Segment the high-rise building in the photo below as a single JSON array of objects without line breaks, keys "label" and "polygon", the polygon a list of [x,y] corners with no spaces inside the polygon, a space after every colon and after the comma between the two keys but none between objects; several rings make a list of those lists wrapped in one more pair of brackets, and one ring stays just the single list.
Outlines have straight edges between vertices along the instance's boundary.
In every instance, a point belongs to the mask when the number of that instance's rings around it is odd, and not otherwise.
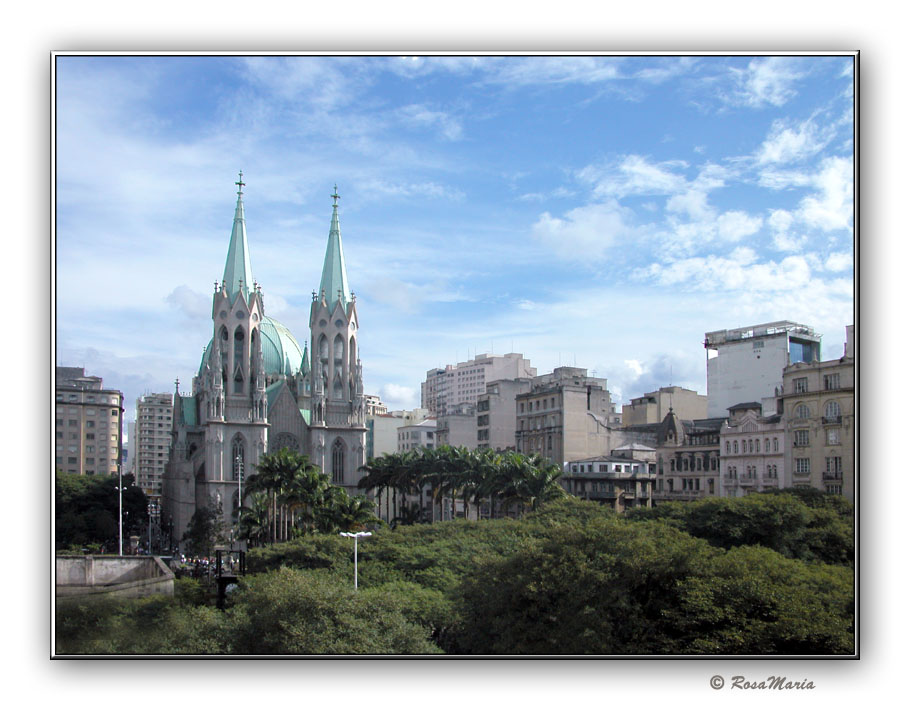
[{"label": "high-rise building", "polygon": [[143,489],[148,498],[150,516],[153,520],[158,521],[160,510],[163,478],[169,457],[171,439],[173,408],[173,395],[169,393],[146,394],[137,399],[135,429],[130,444],[136,485]]},{"label": "high-rise building", "polygon": [[820,360],[821,338],[811,327],[788,321],[779,321],[771,323],[706,333],[704,343],[706,349],[708,418],[725,417],[729,407],[739,403],[756,402],[762,403],[766,414],[773,414],[775,409],[775,389],[780,387],[783,368],[798,362],[809,363]]},{"label": "high-rise building", "polygon": [[427,409],[431,416],[441,416],[454,411],[459,406],[465,404],[475,405],[478,398],[486,392],[486,383],[497,380],[534,377],[537,373],[536,369],[530,365],[530,361],[518,353],[509,353],[503,356],[484,353],[470,360],[427,371],[427,378],[421,385],[421,407]]},{"label": "high-rise building", "polygon": [[213,298],[213,336],[207,346],[189,394],[177,392],[174,399],[173,443],[163,487],[164,526],[174,542],[180,539],[193,513],[204,506],[220,506],[227,526],[235,525],[240,493],[246,494],[243,484],[263,455],[286,447],[304,454],[330,476],[332,482],[356,494],[365,452],[365,411],[359,343],[360,325],[353,292],[349,288],[339,223],[337,190],[333,196],[333,209],[319,290],[312,293],[309,345],[302,348],[289,329],[266,314],[260,285],[253,280],[243,201],[243,183],[241,174],[232,230],[222,281],[215,283]]},{"label": "high-rise building", "polygon": [[55,467],[66,472],[86,475],[105,474],[117,474],[119,470],[123,433],[122,427],[123,393],[117,390],[104,388],[101,377],[85,375],[84,368],[68,367],[56,367],[55,404]]}]

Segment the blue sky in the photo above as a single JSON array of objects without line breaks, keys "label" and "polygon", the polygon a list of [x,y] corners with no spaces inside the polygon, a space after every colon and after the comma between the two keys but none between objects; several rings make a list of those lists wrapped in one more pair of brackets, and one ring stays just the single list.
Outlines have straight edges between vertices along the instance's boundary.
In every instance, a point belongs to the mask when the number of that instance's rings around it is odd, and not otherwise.
[{"label": "blue sky", "polygon": [[254,278],[262,285],[267,313],[307,341],[310,292],[318,287],[336,182],[349,281],[358,298],[365,387],[393,408],[417,406],[426,370],[487,352],[522,352],[542,374],[561,364],[579,365],[607,379],[618,403],[671,382],[705,392],[704,332],[784,319],[807,323],[823,333],[823,358],[842,355],[845,326],[853,323],[853,107],[853,57],[815,56],[162,57],[60,56],[56,62],[56,364],[83,367],[125,393],[128,417],[134,417],[135,397],[147,391],[188,390],[211,332],[211,284],[221,278],[230,235],[238,170],[246,183],[244,199]]}]

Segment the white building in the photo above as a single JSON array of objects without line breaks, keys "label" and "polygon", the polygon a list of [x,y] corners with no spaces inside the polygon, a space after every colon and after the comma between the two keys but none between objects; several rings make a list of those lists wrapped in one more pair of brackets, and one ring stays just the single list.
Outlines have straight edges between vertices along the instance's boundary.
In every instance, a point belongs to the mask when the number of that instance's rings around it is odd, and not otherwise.
[{"label": "white building", "polygon": [[821,338],[811,327],[787,321],[779,321],[729,330],[723,330],[705,333],[705,341],[707,374],[708,418],[726,416],[728,408],[738,403],[749,402],[760,402],[766,414],[774,413],[776,409],[775,390],[781,387],[783,369],[797,362],[811,362],[820,360]]},{"label": "white building", "polygon": [[486,383],[497,380],[535,377],[537,373],[536,368],[530,366],[530,361],[518,353],[509,353],[503,356],[484,353],[471,360],[427,371],[427,378],[421,385],[421,406],[429,411],[431,416],[438,416],[446,414],[463,404],[476,405],[478,397],[486,393]]},{"label": "white building", "polygon": [[760,403],[755,402],[739,404],[729,408],[729,417],[720,430],[720,496],[739,497],[752,492],[784,488],[790,485],[785,475],[785,455],[786,431],[780,415],[762,416]]}]

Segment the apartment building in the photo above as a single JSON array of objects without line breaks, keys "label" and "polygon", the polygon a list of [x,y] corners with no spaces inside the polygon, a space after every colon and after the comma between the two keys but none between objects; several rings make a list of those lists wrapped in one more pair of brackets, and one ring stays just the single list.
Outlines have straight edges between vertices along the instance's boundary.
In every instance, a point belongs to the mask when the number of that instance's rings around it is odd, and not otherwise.
[{"label": "apartment building", "polygon": [[476,405],[477,399],[486,393],[486,383],[497,380],[535,377],[537,373],[536,368],[530,366],[530,361],[518,353],[509,353],[503,356],[484,353],[470,360],[427,371],[426,379],[421,385],[421,407],[426,408],[433,417],[446,414],[463,404]]},{"label": "apartment building", "polygon": [[85,375],[84,368],[66,367],[56,367],[55,398],[55,467],[66,472],[86,475],[107,474],[117,474],[120,466],[123,434],[123,395],[121,391],[103,388],[102,377]]},{"label": "apartment building", "polygon": [[783,370],[783,384],[777,400],[786,435],[785,473],[788,483],[797,487],[811,487],[831,493],[842,494],[853,502],[855,493],[854,443],[855,443],[853,326],[848,326],[843,356],[839,359],[821,362],[798,362]]},{"label": "apartment building", "polygon": [[169,393],[145,394],[136,401],[135,437],[130,445],[134,452],[134,464],[136,483],[148,495],[150,516],[154,520],[159,518],[162,492],[162,483],[169,456],[173,416],[173,395]]},{"label": "apartment building", "polygon": [[560,482],[566,491],[573,495],[586,500],[592,500],[609,506],[619,513],[629,508],[644,507],[651,507],[654,482],[656,478],[655,464],[625,456],[612,455],[591,457],[577,461],[571,461],[566,464]]},{"label": "apartment building", "polygon": [[727,417],[692,420],[684,420],[671,410],[664,419],[657,431],[657,475],[654,502],[677,500],[694,500],[702,497],[718,495],[720,490],[720,431]]},{"label": "apartment building", "polygon": [[625,442],[614,441],[611,437],[613,427],[619,428],[621,417],[615,411],[605,378],[588,377],[586,368],[560,367],[549,373],[532,379],[529,391],[516,395],[516,451],[528,455],[537,453],[562,467],[569,461],[578,460],[610,451],[614,445]]}]

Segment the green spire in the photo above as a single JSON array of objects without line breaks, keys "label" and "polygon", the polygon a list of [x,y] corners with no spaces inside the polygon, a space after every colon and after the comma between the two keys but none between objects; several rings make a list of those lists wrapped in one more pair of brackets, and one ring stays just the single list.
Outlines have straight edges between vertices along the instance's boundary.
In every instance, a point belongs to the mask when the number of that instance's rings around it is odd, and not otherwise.
[{"label": "green spire", "polygon": [[242,189],[245,184],[242,180],[242,170],[237,182],[238,188],[238,196],[229,248],[223,278],[227,292],[232,300],[238,292],[242,291],[244,299],[248,298],[253,282],[242,199]]},{"label": "green spire", "polygon": [[330,307],[340,298],[344,307],[352,300],[348,284],[338,217],[337,204],[338,197],[336,184],[333,199],[333,211],[320,288],[320,298],[324,292],[326,302]]}]

